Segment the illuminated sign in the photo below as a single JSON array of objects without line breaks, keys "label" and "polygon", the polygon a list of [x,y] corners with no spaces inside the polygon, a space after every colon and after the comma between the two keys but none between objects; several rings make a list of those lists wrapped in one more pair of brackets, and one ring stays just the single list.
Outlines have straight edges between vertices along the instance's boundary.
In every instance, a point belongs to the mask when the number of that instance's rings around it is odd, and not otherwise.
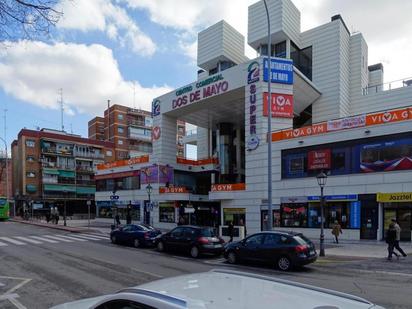
[{"label": "illuminated sign", "polygon": [[331,167],[331,153],[330,149],[325,149],[321,150],[317,150],[309,151],[308,154],[308,169],[311,170],[330,169]]},{"label": "illuminated sign", "polygon": [[214,184],[211,186],[211,190],[212,192],[227,191],[234,191],[245,190],[245,183],[237,183],[235,184]]},{"label": "illuminated sign", "polygon": [[254,75],[259,71],[259,64],[255,61],[248,65],[248,73],[247,77],[248,81],[247,91],[250,93],[246,95],[248,101],[249,109],[248,107],[249,115],[249,136],[247,142],[247,150],[250,151],[257,149],[259,145],[259,138],[256,133],[256,126],[257,122],[256,117],[257,104],[256,91],[256,82],[259,81],[259,77]]},{"label": "illuminated sign", "polygon": [[[271,93],[271,113],[272,117],[289,118],[293,118],[293,95],[273,93]],[[268,116],[268,93],[265,92],[263,96],[263,116]]]},{"label": "illuminated sign", "polygon": [[377,196],[377,201],[380,202],[412,202],[412,192],[402,192],[400,193],[378,193]]}]

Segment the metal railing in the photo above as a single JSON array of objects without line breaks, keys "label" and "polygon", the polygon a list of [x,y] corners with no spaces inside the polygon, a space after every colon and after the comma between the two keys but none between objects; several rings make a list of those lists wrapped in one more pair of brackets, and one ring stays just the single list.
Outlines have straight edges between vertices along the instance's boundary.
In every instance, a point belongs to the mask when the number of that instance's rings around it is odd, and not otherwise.
[{"label": "metal railing", "polygon": [[369,86],[362,89],[362,93],[363,95],[367,95],[385,91],[388,91],[401,88],[408,87],[412,87],[412,77],[402,79],[376,85],[372,86]]}]

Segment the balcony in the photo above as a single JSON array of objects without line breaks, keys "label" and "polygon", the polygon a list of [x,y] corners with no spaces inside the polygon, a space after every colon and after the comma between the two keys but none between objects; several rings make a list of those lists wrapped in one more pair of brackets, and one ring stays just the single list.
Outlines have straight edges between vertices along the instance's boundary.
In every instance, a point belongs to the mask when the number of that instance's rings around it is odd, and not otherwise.
[{"label": "balcony", "polygon": [[95,186],[95,181],[93,180],[86,180],[76,179],[76,185],[79,186]]},{"label": "balcony", "polygon": [[104,154],[101,153],[89,152],[74,151],[73,154],[75,157],[80,158],[85,158],[100,159],[104,159]]},{"label": "balcony", "polygon": [[144,121],[130,120],[127,121],[128,125],[133,126],[143,127],[147,127]]},{"label": "balcony", "polygon": [[410,87],[412,88],[412,77],[407,78],[388,82],[366,87],[362,89],[362,94],[365,95],[375,94],[376,93],[385,91],[389,91],[401,88]]},{"label": "balcony", "polygon": [[151,141],[151,136],[147,135],[132,133],[131,132],[128,136],[128,138],[136,140]]},{"label": "balcony", "polygon": [[94,170],[93,167],[87,166],[77,166],[76,168],[76,172],[79,173],[94,174]]},{"label": "balcony", "polygon": [[130,146],[129,144],[129,150],[137,151],[147,153],[151,153],[153,149],[151,146],[135,145],[131,144]]}]

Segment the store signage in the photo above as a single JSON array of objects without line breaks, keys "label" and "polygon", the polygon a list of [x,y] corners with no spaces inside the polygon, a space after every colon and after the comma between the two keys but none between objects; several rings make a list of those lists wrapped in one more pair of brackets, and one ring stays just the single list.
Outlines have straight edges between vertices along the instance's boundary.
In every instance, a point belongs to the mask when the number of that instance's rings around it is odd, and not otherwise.
[{"label": "store signage", "polygon": [[[348,195],[328,195],[324,196],[325,201],[356,201],[358,200],[358,196],[355,194],[352,194]],[[320,196],[308,196],[308,201],[313,202],[319,202],[320,200]]]},{"label": "store signage", "polygon": [[154,117],[160,115],[160,100],[156,99],[152,102],[152,117]]},{"label": "store signage", "polygon": [[[301,203],[306,203],[308,202],[308,198],[305,196],[299,196],[295,197],[281,197],[280,200],[282,204],[286,204],[286,203],[290,204]],[[267,200],[266,203],[267,205]]]},{"label": "store signage", "polygon": [[148,155],[144,155],[142,156],[136,157],[126,160],[122,160],[106,163],[97,165],[97,170],[103,170],[108,169],[125,166],[137,164],[145,163],[149,162],[149,157]]},{"label": "store signage", "polygon": [[398,193],[377,193],[377,201],[380,202],[412,202],[412,192],[402,192]]},{"label": "store signage", "polygon": [[350,203],[350,227],[353,228],[360,228],[360,214],[361,202],[359,201],[354,201]]},{"label": "store signage", "polygon": [[383,124],[386,123],[401,121],[412,119],[412,108],[405,108],[403,109],[395,110],[367,115],[366,120],[366,124],[369,125]]},{"label": "store signage", "polygon": [[256,127],[257,121],[256,117],[257,103],[257,98],[256,94],[257,90],[255,83],[260,79],[253,76],[256,72],[256,70],[259,71],[259,64],[254,61],[248,67],[248,77],[247,96],[246,94],[247,99],[249,116],[249,135],[246,146],[248,151],[251,151],[257,149],[259,145],[259,138],[256,133]]},{"label": "store signage", "polygon": [[[271,113],[272,117],[291,118],[294,116],[293,111],[293,95],[275,93],[271,93]],[[263,116],[268,117],[268,94],[266,91],[263,95]]]},{"label": "store signage", "polygon": [[248,84],[254,83],[258,81],[259,81],[260,73],[259,63],[256,61],[254,61],[250,63],[248,67],[248,81],[247,79]]},{"label": "store signage", "polygon": [[158,140],[160,138],[161,132],[161,128],[159,126],[155,126],[154,128],[153,126],[152,135],[153,140]]},{"label": "store signage", "polygon": [[186,187],[159,187],[159,194],[177,193],[188,193],[188,189],[187,191]]},{"label": "store signage", "polygon": [[219,74],[208,78],[195,84],[196,90],[194,90],[192,85],[182,88],[176,91],[177,98],[172,101],[172,109],[180,108],[181,107],[212,96],[221,94],[225,92],[229,89],[229,82],[224,80],[223,74]]},{"label": "store signage", "polygon": [[[285,59],[271,58],[271,66],[270,70],[271,80],[272,83],[293,84],[293,61],[289,59]],[[266,83],[269,79],[269,73],[268,58],[264,58],[263,63],[263,79]]]},{"label": "store signage", "polygon": [[346,118],[334,120],[331,120],[327,122],[327,131],[335,131],[354,128],[360,127],[364,127],[366,124],[366,116],[364,115],[360,115],[362,116],[357,116]]},{"label": "store signage", "polygon": [[155,165],[157,164],[147,167],[141,168],[140,173],[140,184],[157,183],[173,183],[174,177],[174,171],[173,167],[165,165]]},{"label": "store signage", "polygon": [[227,191],[232,191],[245,190],[245,183],[237,183],[235,184],[214,184],[211,186],[211,190],[212,192]]},{"label": "store signage", "polygon": [[308,154],[308,168],[309,170],[313,170],[330,169],[331,167],[331,150],[329,149],[323,149],[321,150],[317,150],[309,151]]}]

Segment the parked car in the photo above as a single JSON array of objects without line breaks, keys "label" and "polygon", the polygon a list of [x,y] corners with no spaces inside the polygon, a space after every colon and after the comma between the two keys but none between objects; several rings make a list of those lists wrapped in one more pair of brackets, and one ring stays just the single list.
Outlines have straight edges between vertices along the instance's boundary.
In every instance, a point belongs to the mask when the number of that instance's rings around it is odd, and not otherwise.
[{"label": "parked car", "polygon": [[139,224],[128,224],[130,225],[125,225],[117,228],[111,231],[110,236],[111,242],[115,244],[119,244],[132,245],[135,247],[148,246],[154,246],[156,237],[161,234],[160,230],[156,230],[156,229],[150,226],[150,228],[145,225]]},{"label": "parked car", "polygon": [[185,226],[183,225],[175,228],[169,232],[161,235],[156,238],[156,246],[158,251],[175,251],[188,252],[193,258],[197,258],[202,254],[210,254],[219,255],[223,252],[224,246],[224,240],[216,235],[215,231],[210,227],[191,226],[189,225]]},{"label": "parked car", "polygon": [[250,235],[246,238],[240,241],[230,243],[226,245],[224,252],[224,256],[229,263],[233,264],[239,261],[273,263],[280,269],[285,271],[295,266],[302,266],[316,261],[317,255],[314,244],[301,233],[277,231],[267,231]]},{"label": "parked car", "polygon": [[282,309],[297,308],[306,309],[321,308],[384,309],[364,299],[356,296],[285,280],[242,272],[226,270],[215,270],[208,272],[191,274],[159,280],[134,287],[124,289],[114,294],[81,300],[56,306],[50,309],[66,309],[70,308],[83,309],[151,308],[174,309],[198,309],[202,308],[213,309],[223,308],[228,309],[259,308]]}]

